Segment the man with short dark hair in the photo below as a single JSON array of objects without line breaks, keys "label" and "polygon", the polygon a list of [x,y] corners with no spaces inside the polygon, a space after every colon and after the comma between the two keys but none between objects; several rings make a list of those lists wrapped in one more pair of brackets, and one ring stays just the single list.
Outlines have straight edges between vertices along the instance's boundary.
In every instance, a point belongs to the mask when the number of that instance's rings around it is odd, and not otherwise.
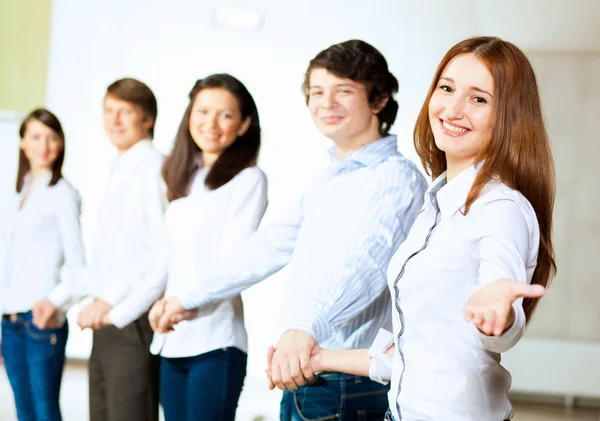
[{"label": "man with short dark hair", "polygon": [[109,310],[127,296],[132,285],[142,278],[150,263],[151,249],[158,240],[163,224],[163,214],[167,203],[161,175],[162,157],[153,147],[151,141],[157,114],[157,99],[148,87],[138,80],[127,78],[116,81],[108,87],[104,102],[104,127],[109,138],[120,154],[110,167],[110,180],[99,212],[89,271],[89,276],[94,302],[80,311],[78,323],[81,327],[94,329],[93,344],[89,365],[90,421],[158,421],[158,387],[159,357],[151,354],[149,348],[153,335],[146,314],[120,330],[113,326],[104,327],[102,320]]},{"label": "man with short dark hair", "polygon": [[397,92],[398,82],[390,72],[383,54],[363,41],[353,40],[331,46],[320,53],[310,62],[303,85],[309,111],[317,128],[335,143],[331,153],[331,163],[314,181],[297,206],[278,221],[265,227],[233,251],[228,259],[199,280],[199,287],[188,294],[170,298],[151,310],[151,324],[159,331],[165,331],[176,321],[181,319],[184,309],[202,308],[236,294],[289,264],[291,277],[280,320],[282,336],[276,347],[271,370],[273,382],[280,388],[294,390],[284,392],[281,409],[281,420],[319,419],[382,420],[387,408],[387,387],[366,378],[337,373],[321,374],[313,385],[306,386],[306,379],[313,378],[309,357],[316,345],[334,349],[369,348],[381,327],[391,330],[391,300],[387,288],[386,271],[389,260],[408,232],[421,206],[426,183],[416,166],[397,151],[396,137],[388,133],[396,117],[398,105],[392,96]]}]

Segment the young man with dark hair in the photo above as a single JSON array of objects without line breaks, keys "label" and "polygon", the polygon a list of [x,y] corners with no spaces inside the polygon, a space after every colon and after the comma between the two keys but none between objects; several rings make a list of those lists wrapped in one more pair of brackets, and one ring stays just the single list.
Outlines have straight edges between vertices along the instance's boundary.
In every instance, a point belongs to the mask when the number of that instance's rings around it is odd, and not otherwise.
[{"label": "young man with dark hair", "polygon": [[398,152],[396,138],[388,133],[396,117],[398,105],[392,96],[398,91],[398,82],[388,69],[386,60],[378,50],[363,41],[353,40],[331,46],[320,53],[310,62],[303,87],[309,111],[318,129],[335,143],[331,151],[331,163],[314,181],[297,206],[278,221],[263,228],[201,279],[195,291],[157,303],[150,313],[151,324],[158,331],[165,331],[182,318],[184,309],[202,308],[236,294],[289,264],[291,278],[280,319],[281,337],[276,347],[271,370],[272,379],[279,388],[295,390],[283,393],[281,420],[311,419],[381,420],[387,408],[387,387],[366,378],[337,373],[322,374],[308,387],[306,379],[314,379],[309,357],[316,345],[332,349],[369,348],[381,327],[391,330],[391,306],[386,277],[386,269],[391,256],[406,236],[421,206],[426,183],[416,166]]},{"label": "young man with dark hair", "polygon": [[163,215],[167,202],[161,172],[163,157],[152,147],[152,141],[157,113],[157,101],[151,90],[139,80],[128,78],[116,81],[108,87],[104,102],[104,127],[110,140],[120,153],[111,166],[109,183],[98,216],[89,271],[89,275],[94,301],[80,312],[78,322],[81,327],[94,329],[93,346],[89,364],[90,421],[158,421],[158,386],[159,358],[150,353],[149,348],[153,335],[146,314],[122,329],[112,326],[104,327],[102,320],[109,310],[127,296],[132,285],[141,278],[150,265],[152,247],[158,240],[163,224]]}]

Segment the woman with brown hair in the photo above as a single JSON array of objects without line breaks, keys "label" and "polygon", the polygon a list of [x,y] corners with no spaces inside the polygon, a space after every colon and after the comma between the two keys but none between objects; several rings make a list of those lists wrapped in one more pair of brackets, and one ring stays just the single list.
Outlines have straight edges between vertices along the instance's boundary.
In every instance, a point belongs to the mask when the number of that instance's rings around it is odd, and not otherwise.
[{"label": "woman with brown hair", "polygon": [[[511,43],[493,37],[478,37],[465,40],[452,47],[440,63],[417,121],[414,133],[415,146],[426,170],[434,179],[425,196],[425,202],[407,238],[391,260],[388,270],[389,285],[393,300],[394,345],[388,418],[397,421],[435,420],[454,421],[497,421],[512,418],[513,412],[507,394],[511,381],[510,375],[500,364],[500,354],[516,344],[555,271],[555,263],[551,235],[555,185],[553,160],[543,118],[535,74],[525,55]],[[378,372],[369,364],[376,364],[381,358],[370,358],[365,351],[342,357],[339,352],[322,350],[313,354],[313,370],[340,370],[358,373]],[[383,341],[369,355],[377,356],[386,349],[389,342]]]},{"label": "woman with brown hair", "polygon": [[[180,125],[172,152],[165,160],[163,174],[170,203],[165,214],[165,233],[151,267],[137,289],[108,313],[104,322],[122,328],[145,312],[163,294],[170,296],[187,291],[198,273],[205,271],[235,245],[255,231],[267,206],[267,183],[265,174],[256,166],[261,136],[258,112],[252,96],[241,82],[228,74],[215,74],[196,82],[189,96],[190,100]],[[160,397],[166,421],[188,421],[196,420],[233,421],[246,372],[247,341],[241,296],[236,296],[218,303],[192,320],[184,322],[168,334],[155,334],[150,351],[161,356]],[[160,299],[152,308],[159,309],[165,304]]]},{"label": "woman with brown hair", "polygon": [[15,196],[0,217],[0,311],[2,315],[2,351],[8,376],[14,395],[18,420],[61,420],[59,396],[68,330],[65,315],[66,309],[86,292],[75,283],[74,272],[84,268],[84,255],[80,233],[80,200],[78,194],[61,175],[65,152],[65,138],[60,122],[54,114],[44,109],[36,109],[25,118],[20,127],[20,153]]}]

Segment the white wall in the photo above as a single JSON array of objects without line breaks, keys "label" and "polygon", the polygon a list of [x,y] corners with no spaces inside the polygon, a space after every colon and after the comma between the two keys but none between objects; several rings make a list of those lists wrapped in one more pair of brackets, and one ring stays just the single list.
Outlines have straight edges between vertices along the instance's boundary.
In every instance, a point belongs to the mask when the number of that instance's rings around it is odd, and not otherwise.
[{"label": "white wall", "polygon": [[[264,134],[264,143],[259,163],[269,177],[270,206],[265,219],[266,223],[293,204],[314,174],[326,164],[325,150],[331,145],[316,132],[306,111],[300,87],[307,62],[319,51],[334,43],[359,37],[378,47],[388,59],[391,68],[400,80],[400,114],[394,129],[399,136],[400,150],[416,160],[411,139],[412,128],[437,62],[448,48],[461,39],[475,35],[497,35],[514,42],[527,51],[574,51],[586,53],[600,50],[599,2],[595,0],[503,0],[465,0],[416,2],[405,0],[378,0],[370,3],[359,0],[301,0],[293,2],[269,0],[221,1],[106,0],[101,2],[81,2],[54,0],[48,87],[48,106],[62,119],[69,143],[65,168],[66,176],[82,191],[86,206],[83,221],[88,234],[93,225],[93,210],[98,200],[96,171],[107,165],[111,151],[102,129],[101,106],[106,86],[118,77],[131,76],[147,82],[160,100],[155,144],[167,153],[186,103],[187,94],[195,80],[213,72],[228,72],[242,80],[253,94],[259,108]],[[261,375],[264,351],[271,340],[273,318],[278,314],[285,276],[285,272],[245,292],[247,323],[250,334],[250,374]],[[213,8],[229,5],[254,7],[263,14],[264,24],[260,30],[247,32],[218,30],[210,26]]]}]

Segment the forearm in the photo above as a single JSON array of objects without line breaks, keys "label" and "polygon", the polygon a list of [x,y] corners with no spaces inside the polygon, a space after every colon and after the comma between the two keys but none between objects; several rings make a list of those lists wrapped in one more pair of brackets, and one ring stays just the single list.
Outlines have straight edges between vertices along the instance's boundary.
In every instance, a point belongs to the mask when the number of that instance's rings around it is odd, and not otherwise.
[{"label": "forearm", "polygon": [[323,349],[316,357],[311,360],[313,371],[340,372],[360,376],[368,377],[371,358],[368,354],[368,349],[344,350],[337,350]]}]

